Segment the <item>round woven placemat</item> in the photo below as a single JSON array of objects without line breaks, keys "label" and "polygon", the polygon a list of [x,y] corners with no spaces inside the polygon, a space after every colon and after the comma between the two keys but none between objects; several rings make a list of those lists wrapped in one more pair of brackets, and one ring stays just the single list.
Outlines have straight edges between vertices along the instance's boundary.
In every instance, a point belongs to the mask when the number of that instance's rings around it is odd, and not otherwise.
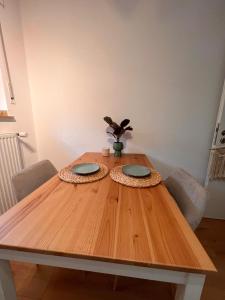
[{"label": "round woven placemat", "polygon": [[73,169],[75,165],[67,167],[61,170],[58,174],[59,178],[64,181],[71,183],[88,183],[96,181],[101,179],[105,177],[108,173],[108,168],[106,165],[99,163],[97,164],[100,166],[100,170],[97,172],[93,174],[85,176],[83,175],[78,175],[73,173],[72,170]]},{"label": "round woven placemat", "polygon": [[123,175],[122,168],[124,166],[119,166],[114,168],[113,168],[110,173],[111,178],[115,181],[122,184],[127,186],[141,188],[154,186],[160,183],[162,179],[160,173],[153,169],[151,169],[151,175],[147,177],[141,178],[137,178],[128,176],[124,174]]}]

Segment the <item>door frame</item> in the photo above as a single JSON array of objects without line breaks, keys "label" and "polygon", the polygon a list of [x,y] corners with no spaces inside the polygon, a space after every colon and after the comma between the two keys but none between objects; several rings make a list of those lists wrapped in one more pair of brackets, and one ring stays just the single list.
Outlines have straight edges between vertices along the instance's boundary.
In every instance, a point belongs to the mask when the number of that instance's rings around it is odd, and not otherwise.
[{"label": "door frame", "polygon": [[225,79],[224,81],[223,88],[221,98],[219,107],[217,115],[216,125],[214,131],[212,143],[210,151],[209,159],[208,164],[206,177],[205,182],[205,187],[207,187],[209,182],[209,174],[212,162],[213,156],[213,150],[220,148],[224,148],[225,146],[225,145],[218,145],[217,142],[218,135],[220,127],[221,121],[223,115],[223,111],[225,111]]}]

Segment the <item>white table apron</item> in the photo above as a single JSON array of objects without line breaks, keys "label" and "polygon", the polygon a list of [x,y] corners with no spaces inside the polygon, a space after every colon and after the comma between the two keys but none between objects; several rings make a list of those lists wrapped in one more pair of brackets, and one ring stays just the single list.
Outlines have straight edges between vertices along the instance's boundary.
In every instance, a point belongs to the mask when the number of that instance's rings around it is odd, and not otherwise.
[{"label": "white table apron", "polygon": [[201,294],[205,279],[205,275],[196,273],[191,273],[179,271],[175,271],[157,268],[152,268],[108,262],[93,260],[61,256],[18,251],[14,250],[0,249],[0,300],[15,300],[17,299],[11,270],[9,262],[11,260],[58,267],[102,273],[151,280],[173,283],[177,284],[175,300],[200,300]]}]

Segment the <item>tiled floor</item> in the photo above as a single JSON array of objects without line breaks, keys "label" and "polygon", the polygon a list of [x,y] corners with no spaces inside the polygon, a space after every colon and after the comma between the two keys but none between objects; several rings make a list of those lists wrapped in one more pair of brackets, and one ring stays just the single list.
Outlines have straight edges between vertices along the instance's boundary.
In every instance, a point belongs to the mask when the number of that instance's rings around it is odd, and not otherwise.
[{"label": "tiled floor", "polygon": [[[128,278],[119,278],[117,291],[113,292],[112,288],[114,276],[92,273],[87,273],[85,277],[85,272],[42,266],[37,266],[29,264],[12,263],[13,270],[15,278],[17,293],[20,300],[99,300],[103,299],[112,300],[143,300],[147,299],[168,300],[173,300],[173,290],[169,284],[165,284]],[[225,221],[204,219],[197,231],[197,235],[213,260],[219,272],[208,276],[201,300],[225,300]]]}]

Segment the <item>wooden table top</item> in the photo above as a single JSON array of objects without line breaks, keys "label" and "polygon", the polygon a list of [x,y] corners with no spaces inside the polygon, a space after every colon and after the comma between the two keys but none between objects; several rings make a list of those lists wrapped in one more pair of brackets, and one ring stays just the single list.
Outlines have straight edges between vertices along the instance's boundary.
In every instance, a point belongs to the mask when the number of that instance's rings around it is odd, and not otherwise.
[{"label": "wooden table top", "polygon": [[[72,184],[61,181],[57,175],[51,179],[0,217],[0,248],[76,257],[162,268],[200,272],[215,271],[215,267],[193,232],[180,212],[174,200],[170,195],[163,183],[155,187],[139,189],[127,187],[112,181],[109,175],[103,179],[94,183],[82,184]],[[98,153],[86,153],[74,163],[89,162],[103,162],[110,168],[123,164],[132,163],[152,166],[144,154],[131,154],[123,155],[122,158],[103,157]]]}]

